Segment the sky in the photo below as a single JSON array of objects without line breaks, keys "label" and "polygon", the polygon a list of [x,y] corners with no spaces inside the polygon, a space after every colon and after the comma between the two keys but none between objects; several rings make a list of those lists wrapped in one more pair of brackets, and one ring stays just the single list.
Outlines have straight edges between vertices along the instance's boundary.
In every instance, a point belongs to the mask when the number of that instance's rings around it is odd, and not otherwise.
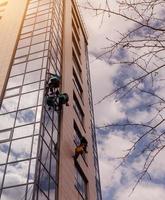
[{"label": "sky", "polygon": [[[165,74],[164,68],[157,70],[150,76],[143,81],[139,83],[137,88],[133,91],[125,90],[109,97],[98,103],[103,97],[112,92],[117,88],[140,76],[145,73],[145,70],[149,72],[153,70],[157,67],[164,64],[164,50],[160,51],[157,55],[145,56],[144,59],[140,59],[138,63],[132,67],[128,67],[128,65],[122,63],[127,60],[136,59],[138,55],[143,55],[151,50],[151,48],[157,52],[158,44],[154,40],[152,41],[150,36],[160,39],[163,47],[165,36],[156,31],[153,32],[145,27],[137,31],[132,37],[139,41],[145,37],[150,39],[144,44],[143,41],[136,42],[136,46],[144,45],[139,49],[130,46],[124,41],[130,48],[131,52],[126,48],[120,48],[111,56],[108,54],[100,57],[114,41],[120,40],[121,36],[136,27],[134,23],[126,20],[118,16],[102,14],[85,8],[90,7],[85,0],[77,0],[87,29],[89,40],[89,54],[93,94],[95,115],[96,127],[103,127],[96,129],[97,134],[99,157],[100,171],[103,200],[159,200],[164,200],[165,188],[165,171],[164,148],[158,153],[155,145],[160,149],[164,144],[164,134],[160,142],[156,138],[164,132],[164,120],[153,133],[143,138],[133,150],[124,163],[120,158],[127,154],[132,146],[144,132],[151,129],[137,126],[131,127],[105,127],[109,124],[119,124],[129,122],[154,126],[162,121],[165,116],[164,108],[165,90],[164,86]],[[155,6],[153,14],[155,19],[149,21],[149,25],[161,28],[165,27],[164,23],[163,8],[164,2],[159,6]],[[137,181],[140,176],[149,152],[151,152],[150,156],[146,164],[146,168],[156,153],[158,154],[154,159],[142,181],[141,180],[135,188]],[[91,5],[97,8],[104,8],[105,0],[90,0]],[[137,20],[144,20],[141,16],[130,9],[126,16],[133,16]],[[119,9],[115,0],[110,0],[109,5],[113,12]],[[148,144],[151,151],[143,153],[145,154],[138,154],[143,151]],[[155,96],[144,92],[139,92],[143,90],[155,94]],[[144,11],[145,16],[149,16],[150,12]],[[156,16],[162,20],[155,22]],[[129,93],[122,98],[122,95],[128,92]],[[158,105],[159,98],[156,95],[162,98]],[[157,143],[151,143],[154,138]],[[143,65],[144,69],[137,67]],[[144,8],[141,4],[140,10]]]}]

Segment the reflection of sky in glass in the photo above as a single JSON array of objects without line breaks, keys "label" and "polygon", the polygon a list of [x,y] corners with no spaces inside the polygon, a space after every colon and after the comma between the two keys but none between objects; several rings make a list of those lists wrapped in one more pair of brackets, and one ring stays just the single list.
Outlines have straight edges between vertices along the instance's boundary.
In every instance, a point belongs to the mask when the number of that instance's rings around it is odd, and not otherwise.
[{"label": "reflection of sky in glass", "polygon": [[15,111],[14,113],[2,115],[0,115],[0,130],[11,128],[13,127],[16,114]]},{"label": "reflection of sky in glass", "polygon": [[0,143],[0,164],[2,164],[6,163],[7,156],[9,148],[9,142],[5,143]]},{"label": "reflection of sky in glass", "polygon": [[13,186],[19,184],[26,184],[27,180],[28,170],[29,165],[29,161],[23,161],[25,162],[21,162],[10,164],[7,165],[7,169],[4,182],[4,186]]},{"label": "reflection of sky in glass", "polygon": [[30,124],[32,125],[21,126],[23,127],[18,127],[14,129],[13,138],[13,139],[27,136],[33,135],[34,125],[35,124]]},{"label": "reflection of sky in glass", "polygon": [[16,122],[16,126],[24,125],[26,124],[35,122],[35,116],[36,108],[30,108],[32,109],[28,109],[21,111],[18,112]]},{"label": "reflection of sky in glass", "polygon": [[26,186],[21,186],[14,188],[3,189],[2,193],[1,200],[24,200],[23,196],[24,197],[25,196]]},{"label": "reflection of sky in glass", "polygon": [[0,166],[0,188],[1,186],[3,177],[5,166]]},{"label": "reflection of sky in glass", "polygon": [[31,147],[32,141],[32,137],[28,137],[28,138],[21,139],[12,141],[11,146],[11,148],[9,158],[9,162],[12,161],[18,161],[18,160],[30,158]]}]

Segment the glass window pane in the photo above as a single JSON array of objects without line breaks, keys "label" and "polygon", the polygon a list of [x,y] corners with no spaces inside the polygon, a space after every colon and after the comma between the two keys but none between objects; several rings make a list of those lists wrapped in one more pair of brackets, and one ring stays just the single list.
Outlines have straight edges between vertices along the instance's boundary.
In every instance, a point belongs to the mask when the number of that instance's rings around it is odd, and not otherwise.
[{"label": "glass window pane", "polygon": [[8,89],[11,88],[12,88],[22,85],[23,79],[23,75],[19,75],[21,76],[17,76],[10,78],[9,79],[7,87]]},{"label": "glass window pane", "polygon": [[26,84],[34,82],[40,81],[41,71],[42,70],[39,70],[34,72],[28,73],[25,75],[24,84]]},{"label": "glass window pane", "polygon": [[29,178],[29,182],[34,182],[35,176],[35,171],[36,163],[36,159],[32,159],[31,162],[30,169]]},{"label": "glass window pane", "polygon": [[28,62],[27,65],[27,69],[26,70],[27,72],[32,71],[39,69],[43,68],[42,67],[42,63],[43,59],[41,57],[40,59],[36,59]]},{"label": "glass window pane", "polygon": [[43,97],[44,93],[44,90],[40,90],[39,95],[38,105],[41,105],[43,103],[43,99],[44,95]]},{"label": "glass window pane", "polygon": [[36,114],[36,108],[32,108],[28,109],[22,111],[18,111],[16,122],[16,126],[19,126],[27,124],[33,123],[35,122]]},{"label": "glass window pane", "polygon": [[33,36],[32,40],[32,44],[41,43],[39,42],[44,42],[45,40],[45,38],[46,34],[41,34],[39,35]]},{"label": "glass window pane", "polygon": [[41,120],[42,108],[41,106],[38,106],[37,111],[36,122],[39,122]]},{"label": "glass window pane", "polygon": [[22,93],[25,93],[30,92],[35,90],[39,90],[40,82],[36,82],[38,83],[35,83],[23,86],[22,91]]},{"label": "glass window pane", "polygon": [[30,36],[29,38],[24,38],[26,39],[19,40],[18,47],[16,48],[20,48],[25,47],[30,45],[31,40]]},{"label": "glass window pane", "polygon": [[21,63],[21,62],[25,62],[27,58],[27,56],[23,56],[25,57],[17,58],[14,60],[14,64]]},{"label": "glass window pane", "polygon": [[45,21],[35,24],[35,29],[33,30],[41,29],[47,27],[47,23],[49,22],[46,21]]},{"label": "glass window pane", "polygon": [[18,138],[24,137],[27,136],[33,135],[34,128],[34,124],[29,125],[15,128],[14,131],[13,135],[13,139]]},{"label": "glass window pane", "polygon": [[28,185],[27,196],[27,200],[33,200],[34,199],[33,196],[33,192],[34,186],[35,185],[32,184]]},{"label": "glass window pane", "polygon": [[7,165],[7,168],[5,176],[4,185],[5,187],[10,186],[12,186],[20,184],[26,184],[27,180],[28,171],[29,165],[29,161],[23,161],[25,162],[21,162],[10,164]]},{"label": "glass window pane", "polygon": [[44,49],[44,47],[45,43],[41,43],[31,46],[30,54],[33,53],[41,51],[45,50]]},{"label": "glass window pane", "polygon": [[29,25],[34,24],[35,18],[31,18],[24,20],[24,22],[23,26],[25,26]]},{"label": "glass window pane", "polygon": [[56,181],[56,174],[57,166],[57,162],[54,156],[52,154],[51,159],[51,172],[50,173],[53,179]]},{"label": "glass window pane", "polygon": [[34,59],[43,57],[43,53],[44,53],[42,50],[41,52],[33,53],[35,54],[30,54],[28,60],[33,60]]},{"label": "glass window pane", "polygon": [[36,21],[37,23],[42,21],[47,20],[49,15],[47,14],[43,15],[37,16]]},{"label": "glass window pane", "polygon": [[26,63],[19,63],[21,64],[13,65],[12,68],[10,75],[11,76],[22,74],[25,72]]},{"label": "glass window pane", "polygon": [[16,113],[12,113],[8,114],[0,115],[0,130],[8,129],[13,127],[14,125],[14,124]]},{"label": "glass window pane", "polygon": [[0,131],[0,142],[5,141],[10,139],[11,135],[11,133],[12,129],[7,129],[9,130]]},{"label": "glass window pane", "polygon": [[5,164],[7,159],[9,148],[9,142],[7,143],[0,143],[0,164]]},{"label": "glass window pane", "polygon": [[0,189],[1,187],[3,178],[5,166],[0,166]]},{"label": "glass window pane", "polygon": [[16,187],[5,189],[2,190],[2,194],[1,199],[4,200],[15,200],[13,199],[18,200],[20,199],[21,200],[25,200],[25,196],[26,186],[18,186],[20,187]]},{"label": "glass window pane", "polygon": [[16,57],[20,57],[28,54],[29,50],[29,47],[25,47],[25,48],[18,49],[16,52],[15,58]]},{"label": "glass window pane", "polygon": [[37,91],[35,92],[33,92],[22,95],[20,100],[19,109],[22,109],[35,106],[37,105],[38,95],[39,92]]},{"label": "glass window pane", "polygon": [[32,157],[36,157],[37,155],[38,142],[39,138],[38,136],[34,136],[33,144]]},{"label": "glass window pane", "polygon": [[30,158],[31,147],[32,143],[32,137],[27,137],[29,138],[25,138],[12,141],[11,146],[9,158],[9,162],[14,161],[16,161]]},{"label": "glass window pane", "polygon": [[54,200],[55,199],[56,189],[56,185],[54,181],[52,181],[54,180],[50,178],[50,184],[49,188],[50,186],[49,195],[49,200]]},{"label": "glass window pane", "polygon": [[15,96],[17,97],[13,97],[5,99],[3,101],[1,109],[1,113],[5,113],[10,112],[18,110],[17,109],[18,104],[19,96]]}]

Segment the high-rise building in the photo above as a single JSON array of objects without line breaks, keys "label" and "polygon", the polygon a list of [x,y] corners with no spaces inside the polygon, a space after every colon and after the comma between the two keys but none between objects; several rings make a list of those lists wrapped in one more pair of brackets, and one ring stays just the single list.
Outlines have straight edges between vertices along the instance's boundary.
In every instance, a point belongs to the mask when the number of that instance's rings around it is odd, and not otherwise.
[{"label": "high-rise building", "polygon": [[[101,192],[97,151],[92,101],[87,44],[87,35],[79,12],[75,0],[0,0],[0,108],[0,200],[102,200]],[[84,145],[83,150],[77,159],[74,157],[76,148],[82,143],[82,135],[88,142],[86,153]],[[66,100],[69,95],[69,102]]]}]

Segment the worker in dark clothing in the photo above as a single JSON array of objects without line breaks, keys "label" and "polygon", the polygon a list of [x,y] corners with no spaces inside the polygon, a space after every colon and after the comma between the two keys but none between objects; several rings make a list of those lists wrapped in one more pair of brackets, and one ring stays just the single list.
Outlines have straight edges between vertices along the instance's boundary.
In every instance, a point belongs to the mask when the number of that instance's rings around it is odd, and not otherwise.
[{"label": "worker in dark clothing", "polygon": [[81,155],[84,153],[89,153],[87,151],[87,147],[88,143],[85,137],[82,136],[80,140],[80,144],[75,148],[75,155],[73,157],[76,161],[78,157],[81,153]]},{"label": "worker in dark clothing", "polygon": [[47,99],[47,105],[49,106],[49,110],[50,110],[52,106],[54,110],[55,108],[55,97],[53,96],[48,96]]},{"label": "worker in dark clothing", "polygon": [[59,76],[56,74],[49,74],[52,76],[49,80],[48,87],[52,95],[55,91],[55,89],[59,87],[60,85],[60,78],[61,80],[60,76]]},{"label": "worker in dark clothing", "polygon": [[61,95],[60,93],[58,97],[59,99],[59,106],[63,105],[64,104],[67,106],[69,106],[68,101],[69,101],[69,97],[67,93],[61,93]]},{"label": "worker in dark clothing", "polygon": [[47,105],[49,106],[49,110],[50,110],[52,106],[55,111],[60,111],[62,109],[62,105],[65,104],[67,106],[69,106],[68,101],[69,101],[69,97],[67,93],[62,93],[60,94],[59,90],[57,90],[52,94],[50,94],[47,98]]}]

